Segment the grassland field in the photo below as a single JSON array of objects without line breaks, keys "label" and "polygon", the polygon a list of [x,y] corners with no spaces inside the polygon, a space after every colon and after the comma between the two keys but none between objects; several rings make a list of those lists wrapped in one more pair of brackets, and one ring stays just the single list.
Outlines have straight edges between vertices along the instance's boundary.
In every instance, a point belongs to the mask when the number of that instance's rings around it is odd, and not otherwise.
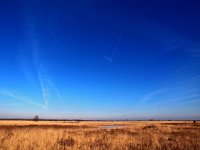
[{"label": "grassland field", "polygon": [[136,149],[143,150],[200,150],[200,123],[198,120],[194,123],[191,121],[37,121],[39,122],[31,121],[12,121],[0,120],[0,150],[138,150]]}]

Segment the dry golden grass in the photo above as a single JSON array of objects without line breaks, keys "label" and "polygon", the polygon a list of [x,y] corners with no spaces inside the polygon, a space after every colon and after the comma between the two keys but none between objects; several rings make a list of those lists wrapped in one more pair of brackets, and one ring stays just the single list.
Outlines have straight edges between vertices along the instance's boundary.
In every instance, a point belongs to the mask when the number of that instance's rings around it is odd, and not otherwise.
[{"label": "dry golden grass", "polygon": [[192,121],[184,122],[186,121],[144,121],[110,122],[83,122],[85,121],[77,122],[51,121],[41,121],[37,122],[29,121],[0,121],[0,149],[3,150],[46,150],[59,150],[70,149],[77,150],[75,149],[86,150],[107,150],[111,149],[118,150],[141,149],[170,149],[168,150],[175,149],[193,149],[200,150],[200,122],[193,123]]}]

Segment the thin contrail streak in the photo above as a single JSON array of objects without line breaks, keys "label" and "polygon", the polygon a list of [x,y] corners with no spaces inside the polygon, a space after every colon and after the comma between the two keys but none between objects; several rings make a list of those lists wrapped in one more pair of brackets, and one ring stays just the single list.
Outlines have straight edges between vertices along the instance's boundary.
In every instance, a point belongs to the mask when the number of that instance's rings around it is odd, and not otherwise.
[{"label": "thin contrail streak", "polygon": [[38,103],[34,103],[36,102],[30,100],[26,98],[15,94],[9,91],[5,90],[1,90],[0,93],[7,96],[15,99],[22,102],[26,103],[30,105],[33,105],[38,106],[43,108],[44,106]]},{"label": "thin contrail streak", "polygon": [[49,92],[46,86],[45,85],[43,78],[40,72],[38,71],[37,71],[40,84],[42,96],[44,103],[44,109],[47,109],[49,102]]},{"label": "thin contrail streak", "polygon": [[157,96],[167,91],[172,90],[172,88],[162,88],[164,89],[160,89],[153,91],[150,93],[144,96],[143,97],[135,106],[135,108],[140,107],[140,106],[145,104],[147,102],[151,100]]},{"label": "thin contrail streak", "polygon": [[[36,70],[38,77],[41,89],[43,99],[45,108],[45,110],[48,106],[52,93],[53,92],[59,100],[62,105],[62,107],[64,103],[62,98],[58,89],[50,79],[49,79],[45,70],[46,70],[44,66],[42,65],[43,63],[41,61],[40,55],[37,45],[37,41],[36,43],[34,39],[33,41],[33,45],[35,45],[34,49],[33,50],[33,60],[35,64],[36,68]],[[51,93],[50,91],[51,89]]]},{"label": "thin contrail streak", "polygon": [[52,83],[49,79],[48,82],[52,88],[53,88],[55,92],[57,97],[58,97],[59,100],[62,105],[64,104],[62,97],[59,91],[53,83],[53,81]]},{"label": "thin contrail streak", "polygon": [[32,53],[33,63],[35,67],[39,82],[41,90],[42,98],[44,103],[44,107],[42,108],[47,109],[49,102],[49,92],[48,87],[45,82],[46,75],[45,77],[44,73],[44,69],[42,68],[42,64],[40,60],[39,45],[39,44],[35,29],[34,28],[34,24],[33,24],[30,29],[31,39],[32,49]]},{"label": "thin contrail streak", "polygon": [[33,62],[35,66],[36,71],[38,78],[41,90],[41,92],[44,104],[44,109],[48,108],[49,102],[53,91],[55,93],[61,103],[63,104],[62,98],[59,92],[59,91],[53,83],[51,82],[50,81],[46,72],[46,67],[45,69],[44,64],[41,60],[41,52],[39,50],[39,41],[37,40],[38,38],[36,32],[34,28],[34,25],[30,26],[32,27],[30,31],[31,31],[31,42],[33,49],[32,47],[32,52]]},{"label": "thin contrail streak", "polygon": [[121,40],[123,33],[126,27],[127,26],[124,26],[121,31],[118,37],[114,48],[112,52],[111,56],[104,56],[104,58],[108,61],[112,63],[118,49],[119,44]]},{"label": "thin contrail streak", "polygon": [[[0,93],[13,98],[19,101],[21,101],[30,105],[33,105],[41,107],[45,110],[48,108],[49,103],[52,93],[50,92],[54,92],[62,105],[63,103],[63,101],[58,89],[56,87],[50,80],[47,75],[46,70],[46,68],[42,65],[44,65],[41,58],[40,45],[38,36],[36,31],[35,24],[36,20],[36,16],[29,14],[28,18],[27,16],[25,32],[29,37],[28,39],[30,43],[31,49],[31,58],[32,56],[31,62],[33,65],[36,72],[38,78],[39,84],[41,90],[41,94],[43,102],[43,104],[40,104],[28,99],[21,96],[19,96],[11,92],[4,90],[0,90]],[[30,72],[30,67],[26,65],[28,64],[26,59],[25,58],[27,57],[22,57],[25,59],[20,59],[20,63],[22,70],[27,78],[33,80],[32,75]],[[21,57],[22,54],[22,51],[19,51]],[[33,83],[35,83],[34,80]],[[28,50],[27,48],[26,51]]]},{"label": "thin contrail streak", "polygon": [[[179,102],[179,101],[188,99],[198,97],[200,96],[200,94],[194,94],[192,95],[184,96],[179,98],[170,100],[164,101],[157,103],[156,103],[149,105],[144,106],[146,107],[157,106],[169,103],[172,103]],[[182,102],[183,104],[186,102]],[[188,100],[187,102],[189,102]]]},{"label": "thin contrail streak", "polygon": [[[38,51],[33,51],[33,55],[35,55],[36,68],[36,72],[37,72],[40,85],[43,99],[45,108],[47,108],[50,100],[50,96],[51,98],[52,92],[53,92],[59,100],[62,106],[63,106],[64,103],[59,91],[52,81],[49,79],[45,72],[45,69],[41,64],[39,57]],[[50,91],[51,89],[51,93]]]}]

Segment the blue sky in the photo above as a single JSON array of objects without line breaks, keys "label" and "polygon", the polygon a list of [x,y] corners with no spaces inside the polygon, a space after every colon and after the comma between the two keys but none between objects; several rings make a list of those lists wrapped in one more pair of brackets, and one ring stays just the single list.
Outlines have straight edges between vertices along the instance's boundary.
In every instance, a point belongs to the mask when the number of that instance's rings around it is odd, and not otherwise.
[{"label": "blue sky", "polygon": [[56,0],[9,0],[0,2],[0,114],[0,118],[31,118],[37,113],[43,118],[92,119],[200,119],[200,18],[199,1],[182,1],[176,0],[160,1],[136,0],[132,1],[122,0],[76,0],[72,1]]}]

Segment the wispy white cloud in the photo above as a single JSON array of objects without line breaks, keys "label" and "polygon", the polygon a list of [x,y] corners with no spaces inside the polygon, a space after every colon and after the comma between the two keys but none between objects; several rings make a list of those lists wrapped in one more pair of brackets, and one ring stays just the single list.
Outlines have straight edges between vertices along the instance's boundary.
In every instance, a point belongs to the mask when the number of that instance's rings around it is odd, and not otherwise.
[{"label": "wispy white cloud", "polygon": [[159,95],[169,90],[170,89],[164,88],[166,89],[159,89],[152,92],[146,95],[142,98],[140,102],[142,103],[146,103],[146,102],[151,100],[158,95]]},{"label": "wispy white cloud", "polygon": [[[168,104],[172,104],[178,102],[182,103],[180,104],[191,103],[199,101],[200,103],[200,99],[198,100],[193,101],[195,100],[190,100],[194,98],[199,98],[200,96],[200,94],[190,94],[192,95],[188,95],[176,98],[173,98],[169,100],[162,100],[156,103],[151,104],[142,106],[146,108],[150,107],[163,105]],[[185,101],[186,100],[188,101]]]},{"label": "wispy white cloud", "polygon": [[49,102],[49,97],[50,93],[48,89],[48,85],[47,87],[44,82],[44,78],[43,78],[41,73],[39,72],[38,71],[38,76],[41,89],[42,96],[44,104],[44,109],[47,109]]},{"label": "wispy white cloud", "polygon": [[108,61],[110,63],[112,63],[113,59],[113,56],[109,57],[108,56],[104,56],[104,59]]},{"label": "wispy white cloud", "polygon": [[[162,106],[166,105],[169,106],[169,104],[178,103],[182,104],[183,103],[188,103],[197,102],[200,97],[199,90],[199,88],[196,88],[194,85],[195,81],[190,83],[188,80],[185,84],[183,81],[183,83],[177,86],[177,85],[172,86],[168,88],[159,89],[151,92],[148,94],[144,96],[139,101],[135,106],[135,108],[149,108],[155,106]],[[194,98],[198,99],[194,101],[193,100]],[[199,85],[198,82],[197,85]]]},{"label": "wispy white cloud", "polygon": [[194,100],[184,101],[183,104],[191,104],[200,103],[200,98],[198,98]]},{"label": "wispy white cloud", "polygon": [[[166,53],[172,53],[176,51],[177,52],[181,54],[184,53],[188,54],[188,57],[199,58],[200,56],[200,46],[199,41],[191,38],[187,36],[184,36],[184,34],[181,34],[172,28],[169,27],[152,20],[148,18],[142,17],[144,16],[139,16],[139,18],[136,17],[135,19],[137,20],[133,26],[131,27],[133,28],[132,30],[139,34],[139,36],[147,38],[151,41],[156,45],[155,50],[156,51],[153,51],[155,57],[161,57],[162,55],[166,55]],[[198,61],[200,60],[196,59],[192,61]]]},{"label": "wispy white cloud", "polygon": [[55,93],[59,100],[62,106],[64,103],[64,102],[59,90],[58,89],[55,85],[54,83],[53,85],[53,82],[49,80],[48,81],[49,83],[52,88],[54,89]]},{"label": "wispy white cloud", "polygon": [[151,92],[143,96],[138,102],[135,106],[135,108],[141,107],[147,103],[148,102],[156,98],[156,96],[160,95],[170,90],[169,88],[162,88],[164,89],[159,89]]},{"label": "wispy white cloud", "polygon": [[52,97],[56,97],[58,101],[59,101],[61,106],[63,106],[63,100],[61,95],[58,89],[55,85],[50,79],[48,75],[44,60],[41,57],[41,53],[40,55],[39,47],[37,47],[37,43],[34,44],[35,39],[34,41],[33,39],[33,43],[34,47],[32,55],[33,55],[33,61],[35,65],[35,67],[37,74],[41,90],[41,94],[43,99],[44,105],[44,109],[47,109],[50,102],[52,98]]},{"label": "wispy white cloud", "polygon": [[[161,51],[163,51],[159,54],[171,53],[175,51],[179,52],[180,53],[184,53],[188,54],[188,57],[199,58],[200,56],[200,46],[199,41],[196,41],[183,36],[179,34],[174,31],[173,31],[168,28],[162,28],[164,27],[160,28],[160,32],[166,36],[160,39],[158,35],[159,40],[158,40],[161,45]],[[193,60],[191,61],[197,61],[197,59]],[[163,42],[164,41],[166,42]]]},{"label": "wispy white cloud", "polygon": [[0,90],[0,94],[7,96],[19,101],[27,104],[36,106],[44,108],[43,107],[45,106],[42,104],[36,103],[36,102],[29,99],[16,93],[17,92],[13,92],[6,90]]},{"label": "wispy white cloud", "polygon": [[[48,109],[49,104],[52,99],[52,97],[56,97],[61,104],[62,106],[63,104],[63,100],[61,95],[58,89],[55,85],[50,79],[47,69],[46,61],[43,56],[44,52],[41,46],[41,43],[39,33],[36,27],[37,27],[37,15],[33,12],[32,12],[27,9],[26,12],[28,14],[24,21],[25,23],[24,33],[28,44],[21,49],[19,51],[19,64],[26,78],[37,88],[39,87],[41,92],[37,94],[41,94],[42,100],[41,102],[44,110]],[[40,5],[38,0],[34,5],[37,7]],[[36,83],[40,85],[38,86],[39,85],[35,86],[34,84]],[[30,59],[25,59],[28,57]]]}]

